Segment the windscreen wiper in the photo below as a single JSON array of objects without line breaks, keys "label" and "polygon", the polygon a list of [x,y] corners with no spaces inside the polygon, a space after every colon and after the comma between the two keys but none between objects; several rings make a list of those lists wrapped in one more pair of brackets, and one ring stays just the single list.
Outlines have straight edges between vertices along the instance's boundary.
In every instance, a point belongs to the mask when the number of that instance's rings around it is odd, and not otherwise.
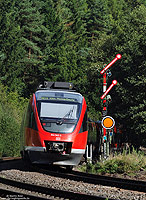
[{"label": "windscreen wiper", "polygon": [[65,118],[71,118],[72,117],[72,113],[73,113],[75,107],[73,105],[73,108],[72,108],[65,114],[63,118],[62,118],[55,123],[58,125],[62,125],[64,121]]}]

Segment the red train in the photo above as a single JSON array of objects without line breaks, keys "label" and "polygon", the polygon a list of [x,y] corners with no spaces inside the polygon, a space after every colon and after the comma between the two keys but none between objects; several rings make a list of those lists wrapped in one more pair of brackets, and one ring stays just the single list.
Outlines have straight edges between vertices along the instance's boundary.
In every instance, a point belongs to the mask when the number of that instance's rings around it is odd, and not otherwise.
[{"label": "red train", "polygon": [[73,83],[55,82],[44,82],[44,84],[39,86],[37,90],[30,100],[27,111],[23,119],[21,135],[21,153],[23,158],[29,158],[32,163],[47,164],[51,164],[71,167],[79,164],[82,157],[85,152],[86,148],[88,134],[87,127],[87,108],[85,100],[83,96],[79,93],[73,90]]}]

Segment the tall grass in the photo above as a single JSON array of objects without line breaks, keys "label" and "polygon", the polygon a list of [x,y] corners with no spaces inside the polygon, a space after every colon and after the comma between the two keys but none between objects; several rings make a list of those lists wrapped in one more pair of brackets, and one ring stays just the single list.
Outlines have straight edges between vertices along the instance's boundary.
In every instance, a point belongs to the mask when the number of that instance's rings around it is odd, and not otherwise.
[{"label": "tall grass", "polygon": [[140,151],[138,152],[133,149],[132,153],[128,152],[123,152],[122,154],[114,156],[110,156],[107,160],[99,162],[97,162],[94,164],[88,163],[84,166],[81,167],[81,170],[90,173],[94,173],[103,174],[108,173],[112,174],[117,173],[121,174],[124,173],[131,174],[139,171],[140,170],[146,170],[146,156],[141,152]]}]

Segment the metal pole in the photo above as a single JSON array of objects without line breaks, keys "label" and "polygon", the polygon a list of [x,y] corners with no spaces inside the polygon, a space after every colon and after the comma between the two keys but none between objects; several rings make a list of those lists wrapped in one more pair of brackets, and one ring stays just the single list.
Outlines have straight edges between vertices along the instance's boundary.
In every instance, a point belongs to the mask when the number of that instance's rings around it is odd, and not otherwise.
[{"label": "metal pole", "polygon": [[109,130],[107,130],[107,157],[109,157],[110,153],[110,143],[109,145],[110,139],[109,141],[110,137],[109,134]]},{"label": "metal pole", "polygon": [[[103,128],[103,152],[105,160],[107,156],[106,153],[107,155],[106,150],[106,139],[105,141],[106,134],[106,130],[107,129]],[[103,93],[105,93],[107,87],[106,78],[106,73],[104,73],[103,76]],[[106,99],[103,99],[103,117],[105,117],[107,110],[106,103]]]}]

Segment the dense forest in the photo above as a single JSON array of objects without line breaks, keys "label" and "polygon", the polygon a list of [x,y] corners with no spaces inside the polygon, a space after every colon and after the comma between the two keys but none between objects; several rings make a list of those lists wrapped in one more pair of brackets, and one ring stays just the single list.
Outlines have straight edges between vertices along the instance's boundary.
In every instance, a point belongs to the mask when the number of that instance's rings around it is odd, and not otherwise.
[{"label": "dense forest", "polygon": [[108,87],[114,78],[119,82],[110,92],[113,101],[108,105],[108,114],[114,117],[116,124],[120,124],[125,135],[125,142],[129,142],[135,145],[146,145],[146,33],[146,0],[66,0],[0,0],[0,100],[0,155],[17,155],[19,151],[19,132],[22,115],[26,106],[27,100],[33,92],[39,83],[45,80],[50,81],[62,81],[73,82],[81,93],[85,96],[88,107],[88,116],[94,120],[101,120],[102,102],[100,98],[102,94],[102,77],[100,71],[104,65],[109,63],[119,52],[122,56],[122,59],[116,62],[111,68],[112,76],[108,78]]}]

